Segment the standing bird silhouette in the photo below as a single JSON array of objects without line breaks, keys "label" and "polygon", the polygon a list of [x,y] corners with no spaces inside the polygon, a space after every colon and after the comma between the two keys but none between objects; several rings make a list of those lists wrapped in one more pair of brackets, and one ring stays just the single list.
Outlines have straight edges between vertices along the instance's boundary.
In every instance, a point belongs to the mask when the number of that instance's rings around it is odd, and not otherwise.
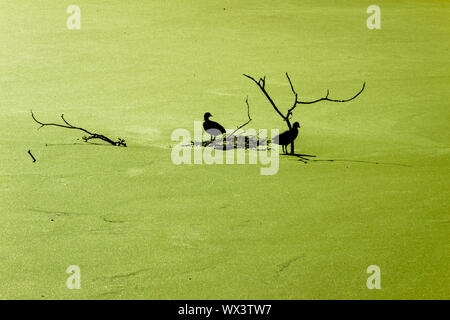
[{"label": "standing bird silhouette", "polygon": [[300,128],[300,124],[297,122],[295,122],[291,130],[288,130],[280,134],[272,139],[272,142],[279,145],[282,145],[282,148],[283,152],[287,153],[287,146],[292,143],[294,143],[294,140],[297,138],[298,134],[298,128]]},{"label": "standing bird silhouette", "polygon": [[204,114],[204,118],[203,127],[206,132],[211,136],[211,141],[213,141],[213,136],[214,138],[219,135],[223,135],[226,131],[223,126],[216,122],[212,121],[209,118],[213,116],[208,112]]}]

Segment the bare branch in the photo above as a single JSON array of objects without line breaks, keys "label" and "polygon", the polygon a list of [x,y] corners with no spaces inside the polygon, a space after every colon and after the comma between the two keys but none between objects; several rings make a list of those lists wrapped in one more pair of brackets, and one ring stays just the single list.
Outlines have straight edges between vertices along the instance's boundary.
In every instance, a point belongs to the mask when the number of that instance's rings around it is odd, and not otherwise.
[{"label": "bare branch", "polygon": [[291,80],[287,72],[286,71],[286,76],[289,82],[291,89],[295,96],[297,96],[297,94],[294,88]]},{"label": "bare branch", "polygon": [[66,126],[58,124],[50,123],[43,123],[37,120],[34,115],[32,109],[31,111],[31,115],[34,121],[41,125],[38,129],[42,128],[44,126],[56,126],[60,127],[67,128]]},{"label": "bare branch", "polygon": [[[254,78],[248,75],[244,74],[244,76],[250,79],[257,84],[260,89],[264,94],[270,103],[277,113],[281,116],[288,126],[289,130],[293,129],[290,122],[294,109],[300,104],[311,104],[316,103],[321,101],[340,102],[347,102],[352,100],[356,98],[364,91],[365,87],[365,81],[360,91],[350,98],[341,100],[337,99],[333,99],[329,98],[329,89],[324,97],[313,101],[300,101],[298,98],[298,94],[287,72],[286,71],[286,76],[290,86],[291,90],[295,97],[293,105],[288,110],[286,115],[282,114],[268,93],[265,88],[265,77],[259,79],[258,81]],[[294,154],[294,145],[295,144],[291,143],[291,154]]]},{"label": "bare branch", "polygon": [[261,84],[252,77],[246,74],[243,74],[244,76],[250,79],[255,82],[258,86]]},{"label": "bare branch", "polygon": [[359,96],[363,91],[365,88],[365,82],[364,82],[362,87],[361,90],[352,97],[347,99],[340,100],[336,99],[332,99],[328,98],[329,94],[329,90],[327,90],[327,93],[325,97],[312,101],[297,101],[298,104],[311,104],[316,103],[322,101],[341,102],[347,102],[352,100]]},{"label": "bare branch", "polygon": [[64,114],[62,114],[61,117],[62,119],[68,126],[73,127],[74,127],[74,126],[67,122],[64,117]]},{"label": "bare branch", "polygon": [[292,91],[295,97],[293,106],[289,109],[287,114],[286,117],[287,118],[289,119],[292,115],[292,112],[296,107],[298,103],[298,95],[297,93],[287,72],[286,71],[286,76],[288,80]]},{"label": "bare branch", "polygon": [[122,146],[126,147],[126,144],[124,139],[118,138],[118,141],[114,141],[103,135],[99,134],[93,133],[85,129],[80,127],[76,127],[67,122],[64,117],[64,114],[60,115],[62,119],[66,125],[59,124],[55,123],[45,123],[38,121],[31,110],[31,115],[34,121],[40,125],[39,129],[45,126],[54,126],[63,128],[79,130],[89,134],[89,136],[84,136],[83,139],[86,143],[88,140],[95,139],[100,139],[109,143],[116,146]]},{"label": "bare branch", "polygon": [[265,77],[259,79],[261,80],[257,81],[252,77],[248,75],[244,74],[244,76],[250,79],[255,82],[264,94],[271,104],[272,106],[279,115],[285,120],[286,120],[286,118],[280,111],[265,89]]}]

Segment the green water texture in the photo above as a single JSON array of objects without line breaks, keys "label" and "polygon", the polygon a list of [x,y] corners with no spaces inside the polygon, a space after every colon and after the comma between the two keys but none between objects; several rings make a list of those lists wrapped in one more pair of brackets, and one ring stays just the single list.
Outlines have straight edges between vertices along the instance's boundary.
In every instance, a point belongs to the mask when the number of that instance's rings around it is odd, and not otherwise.
[{"label": "green water texture", "polygon": [[[450,69],[449,51],[450,1],[385,1],[316,0],[256,1],[141,1],[133,0],[21,1],[1,0],[0,5],[0,299],[450,299],[449,133]],[[328,102],[297,106],[292,119],[302,123],[295,151],[317,156],[306,165],[294,157],[280,155],[279,172],[271,176],[260,176],[260,165],[173,165],[171,133],[181,127],[193,132],[193,124],[210,111],[224,127],[233,129],[247,120],[245,100],[248,95],[252,120],[248,128],[286,130],[286,126],[254,83],[242,75],[266,76],[266,88],[284,113],[293,104],[293,96],[284,72],[288,72],[301,100],[312,100],[324,96],[329,88],[331,98],[351,97],[366,82],[366,90],[354,101],[340,104]],[[81,132],[53,127],[40,128],[30,117],[31,108],[40,120],[57,123],[62,112],[68,121],[107,136],[126,139],[128,148],[83,143]],[[381,9],[381,30],[368,30],[366,7],[376,3]],[[72,264],[81,267],[81,290],[68,290],[66,268]],[[381,290],[368,290],[366,268],[372,264],[381,268]],[[68,5],[77,4],[81,10],[81,30],[67,30]],[[35,164],[27,153],[29,149],[37,159]]]}]

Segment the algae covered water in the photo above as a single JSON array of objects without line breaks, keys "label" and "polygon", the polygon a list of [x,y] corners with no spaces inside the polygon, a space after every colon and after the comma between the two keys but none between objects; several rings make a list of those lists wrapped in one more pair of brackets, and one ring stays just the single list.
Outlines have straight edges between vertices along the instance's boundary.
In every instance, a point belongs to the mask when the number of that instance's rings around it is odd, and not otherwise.
[{"label": "algae covered water", "polygon": [[[116,1],[74,1],[80,15],[79,29],[68,27],[69,3],[43,0],[29,1],[0,1],[0,111],[1,115],[0,192],[0,299],[449,299],[449,254],[449,48],[449,1],[379,1],[381,29],[368,29],[368,7],[374,3],[362,1]],[[367,83],[362,95],[346,103],[323,102],[297,106],[290,120],[301,123],[294,151],[311,156],[307,160],[280,154],[276,174],[260,175],[261,164],[175,164],[170,157],[177,142],[171,139],[173,131],[183,128],[194,135],[194,121],[201,121],[207,111],[226,129],[234,129],[248,120],[246,98],[252,120],[243,129],[287,130],[287,126],[255,83],[242,74],[265,79],[265,88],[284,115],[291,108],[294,98],[286,72],[301,100],[311,101],[328,95],[336,100],[351,97]],[[30,109],[40,121],[62,123],[61,114],[70,123],[114,139],[126,139],[127,148],[114,146],[99,140],[83,141],[84,132],[55,127],[41,127],[31,118]],[[370,290],[366,284],[374,269],[376,265],[381,273],[381,289]],[[81,289],[69,290],[67,278],[78,269],[69,266],[79,266]]]}]

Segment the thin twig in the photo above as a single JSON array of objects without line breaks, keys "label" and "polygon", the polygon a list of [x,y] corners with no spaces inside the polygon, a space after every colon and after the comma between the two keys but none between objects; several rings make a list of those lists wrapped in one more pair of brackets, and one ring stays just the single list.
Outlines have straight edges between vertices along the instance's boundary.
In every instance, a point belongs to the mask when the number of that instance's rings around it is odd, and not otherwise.
[{"label": "thin twig", "polygon": [[230,134],[231,135],[226,136],[226,140],[227,139],[232,136],[239,130],[248,124],[252,121],[250,114],[250,107],[248,101],[248,95],[245,101],[247,106],[248,119],[249,120],[240,126]]}]

